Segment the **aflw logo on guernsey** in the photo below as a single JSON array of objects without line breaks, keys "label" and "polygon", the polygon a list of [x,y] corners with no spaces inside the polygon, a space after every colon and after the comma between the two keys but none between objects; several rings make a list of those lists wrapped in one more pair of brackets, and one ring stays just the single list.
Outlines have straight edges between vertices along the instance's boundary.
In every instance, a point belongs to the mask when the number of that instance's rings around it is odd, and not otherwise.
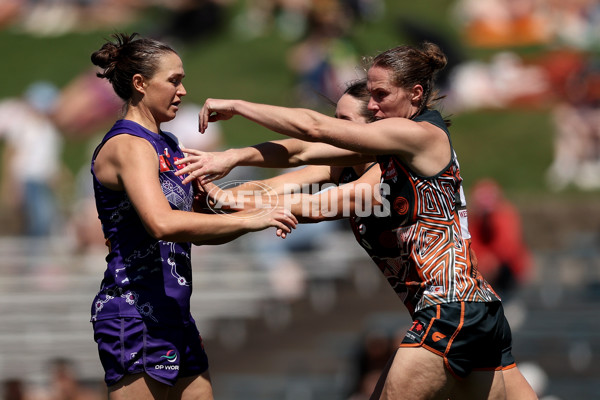
[{"label": "aflw logo on guernsey", "polygon": [[[246,207],[252,207],[264,210],[245,218],[253,218],[263,216],[270,212],[270,208],[280,205],[287,209],[301,210],[301,217],[314,217],[318,216],[331,217],[337,216],[348,217],[354,216],[361,217],[375,216],[380,217],[390,216],[390,204],[384,195],[390,192],[387,184],[382,183],[375,186],[365,183],[351,183],[339,186],[332,184],[285,184],[279,193],[268,186],[259,182],[235,180],[223,184],[219,187],[215,186],[207,193],[208,199],[208,206],[215,212],[238,218],[232,211],[240,210]],[[239,187],[233,191],[228,190]]]}]

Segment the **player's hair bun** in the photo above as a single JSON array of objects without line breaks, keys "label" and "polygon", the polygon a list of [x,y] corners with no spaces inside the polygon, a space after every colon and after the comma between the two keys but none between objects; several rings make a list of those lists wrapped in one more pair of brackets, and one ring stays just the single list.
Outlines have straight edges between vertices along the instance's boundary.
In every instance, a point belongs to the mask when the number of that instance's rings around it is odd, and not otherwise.
[{"label": "player's hair bun", "polygon": [[94,52],[91,56],[91,60],[93,64],[99,66],[103,71],[96,74],[100,77],[108,79],[111,82],[113,78],[115,69],[117,66],[122,52],[126,51],[127,46],[137,34],[133,33],[132,35],[120,34],[113,34],[112,36],[115,40],[115,42],[106,42],[99,50]]},{"label": "player's hair bun", "polygon": [[447,64],[447,58],[445,54],[441,50],[439,46],[433,43],[429,42],[425,42],[422,46],[422,51],[426,56],[428,58],[429,64],[435,74],[435,72],[444,68]]}]

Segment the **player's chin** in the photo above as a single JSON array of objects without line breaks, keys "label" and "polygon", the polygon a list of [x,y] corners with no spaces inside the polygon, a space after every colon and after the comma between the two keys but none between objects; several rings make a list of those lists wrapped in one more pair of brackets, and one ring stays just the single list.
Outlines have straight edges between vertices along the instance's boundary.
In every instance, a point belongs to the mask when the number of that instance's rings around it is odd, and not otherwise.
[{"label": "player's chin", "polygon": [[174,106],[170,106],[168,110],[167,109],[164,116],[165,122],[168,121],[169,121],[175,118],[178,110],[178,107]]}]

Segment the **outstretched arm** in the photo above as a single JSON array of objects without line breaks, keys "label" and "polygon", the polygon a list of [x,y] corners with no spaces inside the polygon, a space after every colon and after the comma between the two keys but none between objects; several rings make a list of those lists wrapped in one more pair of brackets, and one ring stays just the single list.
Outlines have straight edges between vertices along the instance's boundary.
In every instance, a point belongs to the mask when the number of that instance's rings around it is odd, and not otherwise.
[{"label": "outstretched arm", "polygon": [[267,179],[255,181],[248,181],[229,190],[234,194],[240,191],[247,191],[260,192],[264,194],[275,195],[283,194],[294,188],[304,186],[315,185],[333,182],[332,173],[332,167],[319,165],[310,165],[281,174]]},{"label": "outstretched arm", "polygon": [[[336,118],[305,108],[290,108],[250,102],[242,100],[207,99],[199,115],[199,126],[200,132],[205,132],[209,122],[230,119],[237,114],[272,131],[288,136],[310,142],[321,142],[360,153],[377,154],[381,151],[387,153],[395,153],[404,146],[396,136],[383,130],[384,127],[373,128],[374,124],[379,124],[383,121],[377,121],[367,124]],[[400,124],[406,125],[402,129],[416,129],[418,124],[405,118],[398,118]]]},{"label": "outstretched arm", "polygon": [[[332,185],[316,193],[311,193],[298,185],[294,186],[290,185],[281,192],[277,193],[245,192],[252,195],[242,195],[234,190],[223,190],[211,183],[204,186],[207,193],[216,208],[242,210],[247,207],[252,207],[268,205],[280,205],[292,212],[300,222],[311,223],[346,218],[361,213],[368,213],[373,212],[375,207],[380,206],[382,201],[379,191],[379,183],[381,172],[377,166],[366,171],[358,180],[340,186]],[[256,185],[256,182],[248,182],[248,185]],[[284,177],[289,174],[284,174],[277,178]]]},{"label": "outstretched arm", "polygon": [[300,222],[311,223],[346,218],[364,213],[370,215],[376,207],[381,206],[382,202],[379,189],[381,170],[376,166],[367,171],[356,181],[336,186],[331,186],[313,194],[287,194],[283,202],[283,206],[290,209]]},{"label": "outstretched arm", "polygon": [[392,117],[378,120],[368,124],[333,118],[309,109],[281,107],[238,100],[207,99],[200,113],[200,132],[204,131],[210,122],[230,119],[235,115],[239,115],[277,133],[311,142],[321,142],[362,154],[395,154],[405,161],[415,172],[425,176],[431,176],[437,174],[447,165],[451,158],[451,147],[446,133],[440,128],[428,122],[417,122],[407,118]]},{"label": "outstretched arm", "polygon": [[213,180],[224,178],[235,166],[251,166],[273,168],[285,168],[306,165],[354,165],[372,160],[373,156],[368,156],[355,152],[343,149],[324,143],[311,143],[296,139],[285,139],[261,143],[250,147],[229,149],[223,152],[204,152],[192,149],[182,149],[188,156],[176,162],[176,165],[185,165],[185,167],[177,171],[177,175],[189,174],[184,180],[184,184],[196,178],[200,179],[200,184],[205,184]]}]

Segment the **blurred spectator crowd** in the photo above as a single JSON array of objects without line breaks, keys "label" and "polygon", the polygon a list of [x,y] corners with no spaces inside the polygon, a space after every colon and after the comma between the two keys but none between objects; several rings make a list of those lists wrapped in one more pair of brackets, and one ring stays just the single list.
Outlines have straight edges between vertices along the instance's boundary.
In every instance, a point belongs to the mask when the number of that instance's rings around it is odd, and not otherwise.
[{"label": "blurred spectator crowd", "polygon": [[516,109],[541,108],[550,110],[554,129],[554,159],[547,171],[546,181],[549,188],[557,191],[572,186],[582,190],[600,189],[600,133],[597,122],[600,115],[600,66],[597,54],[600,43],[600,2],[593,0],[458,0],[454,14],[466,47],[493,50],[492,55],[487,61],[473,60],[463,62],[454,69],[449,88],[449,107],[458,111],[486,108],[491,109]]}]

